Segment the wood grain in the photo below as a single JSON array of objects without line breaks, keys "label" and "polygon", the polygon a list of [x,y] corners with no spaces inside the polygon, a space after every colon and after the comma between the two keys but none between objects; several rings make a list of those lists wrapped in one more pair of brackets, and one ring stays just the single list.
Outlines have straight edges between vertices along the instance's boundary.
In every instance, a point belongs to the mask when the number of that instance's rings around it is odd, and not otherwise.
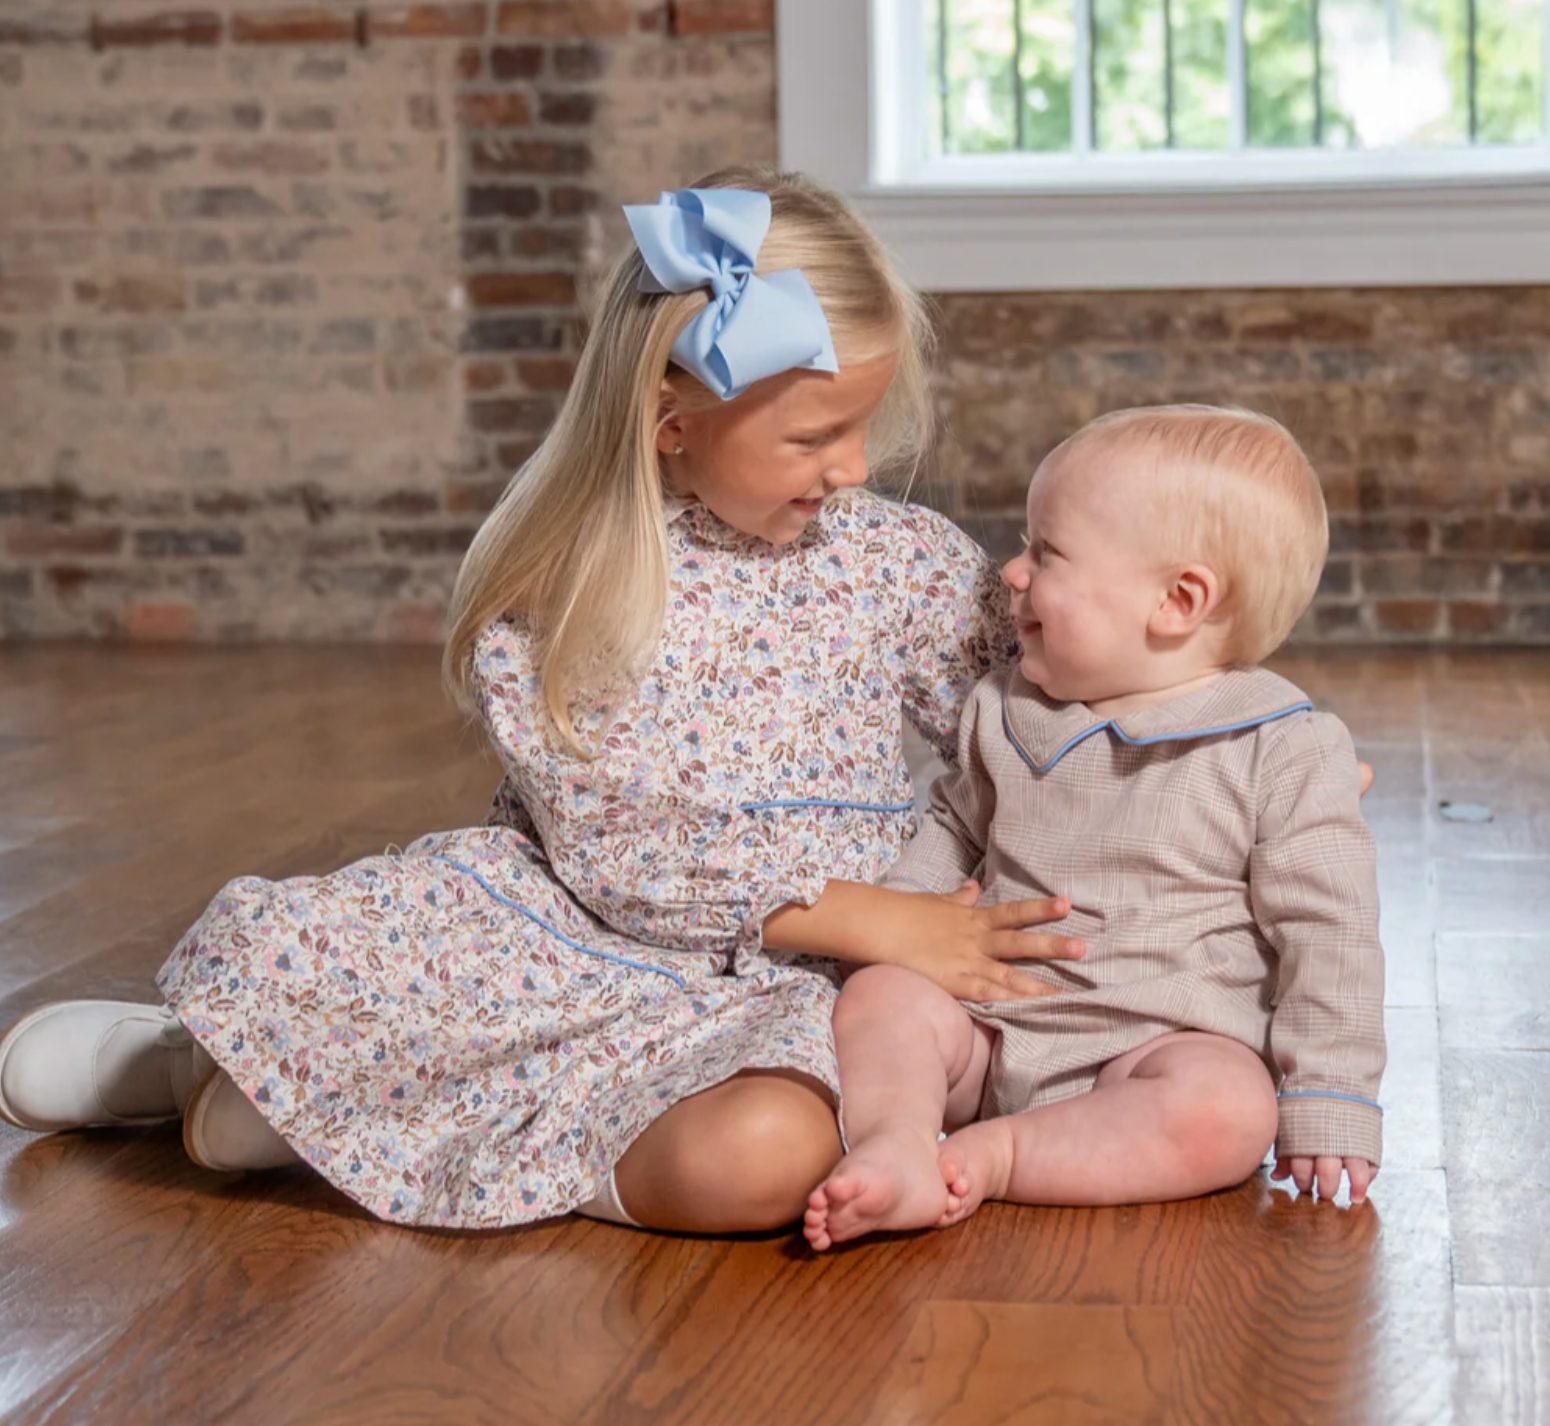
[{"label": "wood grain", "polygon": [[[560,1426],[849,1426],[901,1422],[1396,1423],[1400,1426],[1547,1426],[1550,1238],[1541,1203],[1550,1172],[1548,1003],[1550,846],[1541,840],[1550,767],[1550,655],[1333,654],[1290,651],[1277,666],[1350,723],[1379,780],[1367,806],[1382,847],[1383,928],[1390,955],[1387,1161],[1366,1211],[1298,1199],[1263,1180],[1193,1203],[1096,1211],[987,1208],[958,1230],[876,1240],[815,1258],[791,1235],[718,1241],[650,1235],[574,1219],[504,1233],[444,1235],[383,1226],[307,1173],[225,1178],[195,1170],[168,1129],[34,1138],[0,1126],[0,1421],[66,1423],[260,1423],[265,1426],[446,1422]],[[205,902],[232,875],[312,875],[426,832],[481,821],[498,773],[491,757],[439,696],[433,650],[141,650],[35,647],[0,650],[0,1020],[49,999],[89,993],[151,999],[153,971]],[[1442,794],[1497,808],[1484,835],[1437,817]]]}]

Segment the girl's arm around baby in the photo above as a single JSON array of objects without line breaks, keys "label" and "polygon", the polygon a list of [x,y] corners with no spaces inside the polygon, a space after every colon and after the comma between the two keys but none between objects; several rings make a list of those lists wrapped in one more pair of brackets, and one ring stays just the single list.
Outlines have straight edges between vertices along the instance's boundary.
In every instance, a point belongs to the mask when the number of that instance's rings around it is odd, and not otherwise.
[{"label": "girl's arm around baby", "polygon": [[975,905],[978,888],[971,883],[948,895],[924,895],[832,879],[812,906],[792,904],[777,909],[763,921],[764,945],[784,951],[837,958],[855,964],[891,963],[916,971],[958,998],[977,1001],[1018,1000],[1052,993],[1052,988],[1004,962],[1009,960],[1076,959],[1086,952],[1081,942],[1064,936],[1029,931],[1023,928],[1067,916],[1070,905],[1058,898],[1018,901],[985,908]]}]

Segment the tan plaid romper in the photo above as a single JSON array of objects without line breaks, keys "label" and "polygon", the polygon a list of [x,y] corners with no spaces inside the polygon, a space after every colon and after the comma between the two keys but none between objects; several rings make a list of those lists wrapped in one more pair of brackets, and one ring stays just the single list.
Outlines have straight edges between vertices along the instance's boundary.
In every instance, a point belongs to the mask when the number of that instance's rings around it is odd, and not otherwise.
[{"label": "tan plaid romper", "polygon": [[1109,721],[1081,704],[1054,702],[1015,670],[986,677],[971,696],[960,727],[960,767],[934,784],[929,818],[889,873],[887,885],[942,892],[975,875],[983,881],[983,904],[1060,894],[1073,908],[1058,929],[1083,938],[1090,949],[1082,962],[1029,962],[1023,967],[1066,993],[1036,1000],[966,1006],[976,1018],[1000,1031],[981,1109],[984,1115],[1015,1113],[1089,1091],[1104,1064],[1170,1031],[1199,1030],[1234,1038],[1261,1054],[1280,1093],[1279,1154],[1380,1159],[1382,1111],[1376,1099],[1384,1065],[1383,986],[1374,844],[1359,810],[1359,771],[1350,735],[1338,718],[1317,712],[1297,687],[1264,669],[1233,671],[1180,698]]}]

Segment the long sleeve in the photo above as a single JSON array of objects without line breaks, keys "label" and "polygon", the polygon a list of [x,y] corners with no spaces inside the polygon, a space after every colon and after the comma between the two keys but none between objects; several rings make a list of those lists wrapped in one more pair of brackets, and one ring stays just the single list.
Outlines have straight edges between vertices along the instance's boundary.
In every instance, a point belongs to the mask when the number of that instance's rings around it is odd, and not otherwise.
[{"label": "long sleeve", "polygon": [[1376,1099],[1386,1058],[1382,1016],[1384,978],[1373,840],[1359,810],[1359,771],[1349,732],[1331,715],[1313,714],[1280,727],[1266,740],[1261,787],[1267,789],[1250,863],[1250,889],[1255,918],[1280,960],[1270,1039],[1272,1057],[1281,1074],[1278,1153],[1285,1157],[1329,1155],[1381,1161],[1382,1111]]},{"label": "long sleeve", "polygon": [[954,762],[961,713],[974,686],[985,676],[1008,665],[1016,656],[1018,642],[1007,589],[993,560],[947,518],[924,507],[906,507],[904,528],[912,542],[907,570],[908,608],[900,640],[905,715],[945,761]]},{"label": "long sleeve", "polygon": [[881,884],[892,889],[943,893],[955,890],[967,878],[978,874],[985,857],[991,820],[995,810],[995,789],[981,756],[977,740],[980,721],[1000,695],[1001,675],[992,675],[975,690],[964,712],[958,738],[957,767],[937,779],[931,790],[930,809],[918,832],[889,871]]},{"label": "long sleeve", "polygon": [[812,837],[791,837],[779,816],[714,805],[678,792],[664,776],[657,729],[646,719],[605,729],[600,754],[588,760],[561,746],[542,707],[530,637],[516,624],[495,624],[480,638],[474,665],[485,729],[507,772],[493,817],[520,807],[526,818],[517,828],[540,843],[555,873],[583,907],[619,933],[668,949],[728,953],[759,942],[763,919],[787,902],[813,903],[831,873]]}]

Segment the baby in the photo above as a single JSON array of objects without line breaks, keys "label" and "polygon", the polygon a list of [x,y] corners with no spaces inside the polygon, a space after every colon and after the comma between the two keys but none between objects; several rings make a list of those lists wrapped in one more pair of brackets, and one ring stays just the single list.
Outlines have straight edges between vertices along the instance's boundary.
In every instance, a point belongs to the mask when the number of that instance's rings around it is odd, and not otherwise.
[{"label": "baby", "polygon": [[1331,1198],[1348,1174],[1353,1204],[1363,1200],[1381,1157],[1382,974],[1373,842],[1359,812],[1360,773],[1348,730],[1287,681],[1257,666],[1282,642],[1313,597],[1328,548],[1327,518],[1317,476],[1288,432],[1264,416],[1198,405],[1116,412],[1085,427],[1042,462],[1028,492],[1026,549],[1004,568],[1023,649],[1019,667],[979,684],[960,723],[960,769],[935,783],[930,817],[890,873],[888,885],[947,893],[976,878],[985,904],[1060,893],[1072,907],[1066,926],[1089,947],[1085,960],[1025,965],[1050,991],[1034,1000],[964,1005],[909,970],[868,966],[847,982],[834,1016],[848,1154],[810,1198],[804,1232],[816,1250],[870,1231],[954,1224],[991,1198],[1034,1204],[1099,1205],[1193,1197],[1243,1181],[1277,1144],[1276,1175]]}]

